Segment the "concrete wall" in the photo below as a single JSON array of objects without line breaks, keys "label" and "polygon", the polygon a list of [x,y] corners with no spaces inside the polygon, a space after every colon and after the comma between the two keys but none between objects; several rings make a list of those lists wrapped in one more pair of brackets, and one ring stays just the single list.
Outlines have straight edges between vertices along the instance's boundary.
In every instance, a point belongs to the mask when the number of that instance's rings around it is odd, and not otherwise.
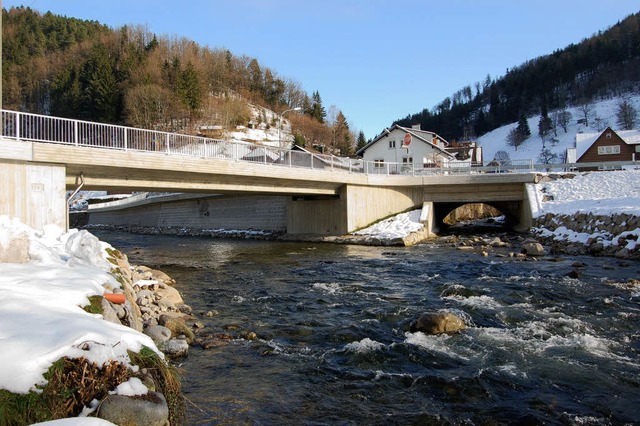
[{"label": "concrete wall", "polygon": [[343,235],[347,233],[346,207],[346,200],[343,193],[339,197],[308,199],[310,198],[294,198],[289,201],[288,210],[287,233],[292,234],[313,234],[336,235]]},{"label": "concrete wall", "polygon": [[173,227],[181,227],[197,229],[216,229],[239,230],[251,229],[282,232],[286,230],[287,222],[287,207],[288,197],[276,196],[230,196],[215,195],[186,199],[172,199],[128,207],[123,206],[90,211],[89,224],[116,225],[127,225]]},{"label": "concrete wall", "polygon": [[65,193],[65,167],[60,165],[46,164],[0,159],[0,215],[6,215],[12,218],[17,218],[34,229],[41,229],[46,225],[54,224],[64,229],[67,227],[67,215]]}]

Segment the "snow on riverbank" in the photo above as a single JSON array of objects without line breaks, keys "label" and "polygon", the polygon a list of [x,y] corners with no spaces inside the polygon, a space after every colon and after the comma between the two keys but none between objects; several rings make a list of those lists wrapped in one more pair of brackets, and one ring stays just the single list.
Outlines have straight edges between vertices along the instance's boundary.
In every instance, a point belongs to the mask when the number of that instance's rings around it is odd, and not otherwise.
[{"label": "snow on riverbank", "polygon": [[[637,217],[640,217],[640,170],[614,171],[582,173],[571,179],[561,179],[536,185],[536,190],[540,199],[544,200],[534,216],[541,219],[549,213],[555,216],[543,226],[534,229],[540,236],[567,243],[579,243],[584,245],[599,244],[602,248],[592,248],[599,251],[604,248],[620,250],[615,256],[627,257],[630,250],[635,250],[639,247],[640,229]],[[569,219],[578,215],[589,216],[591,218],[580,221]]]},{"label": "snow on riverbank", "polygon": [[42,231],[35,231],[15,220],[0,215],[0,252],[15,250],[19,247],[26,247],[25,260],[29,263],[0,263],[0,357],[0,388],[16,393],[26,393],[45,383],[43,375],[55,361],[65,356],[71,358],[84,357],[100,366],[112,359],[129,365],[127,350],[139,352],[143,345],[157,350],[151,338],[130,328],[103,320],[101,315],[87,313],[81,306],[89,305],[89,296],[102,295],[106,288],[121,288],[119,284],[109,272],[110,268],[105,249],[110,247],[86,231],[71,230],[65,233],[57,227],[47,227]]},{"label": "snow on riverbank", "polygon": [[578,174],[574,179],[561,179],[550,182],[538,184],[537,189],[545,195],[553,197],[553,199],[545,202],[537,215],[542,215],[547,213],[560,214],[591,213],[595,215],[609,215],[619,213],[625,213],[640,216],[640,170],[625,170],[621,171],[593,172]]},{"label": "snow on riverbank", "polygon": [[354,232],[355,235],[371,236],[381,239],[389,239],[402,238],[413,232],[420,230],[424,225],[420,222],[421,209],[417,209],[409,212],[399,214],[395,216],[386,219],[364,229]]}]

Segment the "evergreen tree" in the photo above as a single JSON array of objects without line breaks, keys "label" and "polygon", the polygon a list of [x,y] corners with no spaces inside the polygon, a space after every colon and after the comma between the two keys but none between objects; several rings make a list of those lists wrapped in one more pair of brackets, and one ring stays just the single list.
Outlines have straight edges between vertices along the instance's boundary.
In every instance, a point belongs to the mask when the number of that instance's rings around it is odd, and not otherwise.
[{"label": "evergreen tree", "polygon": [[548,112],[546,104],[546,100],[544,100],[541,109],[541,116],[538,125],[538,133],[542,141],[543,147],[544,149],[546,139],[549,133],[553,129],[553,124],[551,120],[548,115]]},{"label": "evergreen tree", "polygon": [[524,113],[521,113],[519,118],[517,127],[518,131],[523,139],[522,138],[523,141],[527,139],[531,134],[530,128],[528,124],[528,121]]},{"label": "evergreen tree", "polygon": [[250,61],[248,68],[249,68],[250,90],[255,93],[260,93],[264,92],[264,80],[262,71],[258,62],[255,58]]},{"label": "evergreen tree", "polygon": [[304,136],[300,133],[297,131],[295,131],[294,134],[294,139],[293,144],[301,147],[305,147],[306,145],[306,140]]},{"label": "evergreen tree", "polygon": [[367,141],[363,132],[364,131],[360,131],[358,135],[358,137],[356,147],[356,151],[360,150],[362,148],[367,145]]},{"label": "evergreen tree", "polygon": [[121,104],[121,95],[118,84],[110,58],[104,47],[98,45],[94,47],[93,56],[85,65],[83,72],[85,90],[84,103],[84,111],[87,115],[87,119],[108,123],[114,123],[118,121]]},{"label": "evergreen tree", "polygon": [[315,91],[312,96],[312,101],[310,115],[320,123],[325,123],[326,111],[322,105],[322,101],[319,92]]},{"label": "evergreen tree", "polygon": [[334,125],[334,148],[338,150],[342,156],[347,156],[353,154],[353,142],[351,133],[346,118],[340,110],[337,115],[335,124]]},{"label": "evergreen tree", "polygon": [[188,62],[184,70],[180,74],[178,88],[181,99],[188,109],[192,117],[198,115],[198,110],[201,108],[203,99],[203,93],[200,84],[198,74],[194,66],[191,62]]}]

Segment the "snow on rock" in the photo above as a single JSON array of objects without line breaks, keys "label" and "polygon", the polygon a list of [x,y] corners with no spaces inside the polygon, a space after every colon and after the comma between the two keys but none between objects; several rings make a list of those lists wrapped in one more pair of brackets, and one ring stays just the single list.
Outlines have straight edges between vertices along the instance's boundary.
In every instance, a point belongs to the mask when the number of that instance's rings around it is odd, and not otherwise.
[{"label": "snow on rock", "polygon": [[134,396],[145,395],[150,391],[142,382],[139,378],[132,377],[126,382],[119,384],[114,391],[109,392],[110,394],[114,394],[126,396]]},{"label": "snow on rock", "polygon": [[110,273],[104,248],[109,246],[87,232],[74,230],[65,233],[51,227],[36,231],[15,220],[0,216],[0,250],[6,250],[12,237],[16,235],[28,235],[30,263],[0,263],[0,356],[0,388],[17,393],[26,393],[46,383],[43,375],[55,361],[65,356],[71,358],[83,357],[100,365],[113,360],[129,365],[127,350],[138,352],[143,345],[158,351],[149,337],[130,328],[103,320],[101,315],[89,314],[81,307],[88,305],[90,296],[104,294],[104,284],[116,289],[121,286]]},{"label": "snow on rock", "polygon": [[55,420],[44,422],[32,424],[31,426],[117,426],[113,423],[99,418],[85,417],[80,418],[71,418]]}]

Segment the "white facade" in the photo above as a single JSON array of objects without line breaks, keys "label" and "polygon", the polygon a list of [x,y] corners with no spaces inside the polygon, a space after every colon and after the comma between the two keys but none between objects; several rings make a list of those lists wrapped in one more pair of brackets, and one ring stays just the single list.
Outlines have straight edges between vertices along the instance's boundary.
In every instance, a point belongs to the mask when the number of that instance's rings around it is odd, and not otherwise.
[{"label": "white facade", "polygon": [[[415,168],[420,168],[441,166],[451,160],[452,156],[444,150],[448,143],[434,133],[420,130],[415,128],[411,129],[395,125],[358,152],[365,161],[374,162],[378,167],[383,168],[385,163],[393,163],[405,165],[413,164]],[[407,145],[404,140],[409,141]]]}]

